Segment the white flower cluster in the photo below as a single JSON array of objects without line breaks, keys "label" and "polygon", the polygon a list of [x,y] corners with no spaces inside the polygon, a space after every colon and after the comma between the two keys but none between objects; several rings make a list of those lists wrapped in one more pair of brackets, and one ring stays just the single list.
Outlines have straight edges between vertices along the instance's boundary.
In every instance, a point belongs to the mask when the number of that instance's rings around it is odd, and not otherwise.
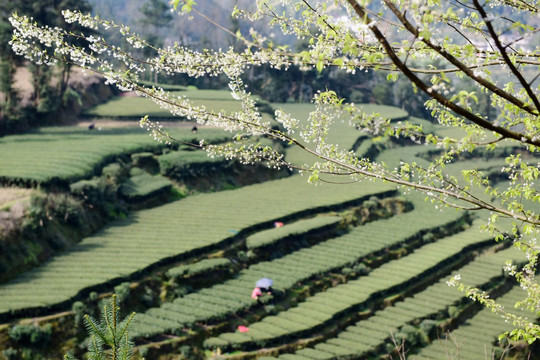
[{"label": "white flower cluster", "polygon": [[447,281],[446,282],[447,285],[453,287],[457,287],[461,282],[461,275],[457,274],[455,275]]},{"label": "white flower cluster", "polygon": [[214,145],[205,145],[204,149],[210,158],[223,157],[228,160],[237,159],[241,164],[251,165],[258,163],[264,163],[268,168],[279,169],[288,164],[284,161],[284,155],[280,153],[270,146],[264,146],[258,143],[247,143],[244,141],[235,141],[224,144]]},{"label": "white flower cluster", "polygon": [[77,23],[84,27],[96,30],[99,28],[99,23],[98,19],[91,17],[89,14],[85,16],[80,11],[64,10],[63,9],[62,14],[66,22],[69,23]]}]

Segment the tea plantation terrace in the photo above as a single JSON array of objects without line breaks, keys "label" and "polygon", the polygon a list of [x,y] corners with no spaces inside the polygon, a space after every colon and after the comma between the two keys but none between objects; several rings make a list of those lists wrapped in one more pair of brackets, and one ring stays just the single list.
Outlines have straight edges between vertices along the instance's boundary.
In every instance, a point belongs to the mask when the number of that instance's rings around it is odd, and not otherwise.
[{"label": "tea plantation terrace", "polygon": [[341,186],[315,187],[306,183],[306,179],[299,175],[288,178],[245,187],[229,191],[196,195],[155,208],[134,213],[126,219],[114,223],[47,262],[21,275],[9,282],[0,285],[0,318],[4,319],[16,316],[46,313],[66,305],[80,294],[87,293],[98,285],[116,283],[133,277],[164,262],[184,258],[195,252],[216,248],[233,240],[235,235],[258,227],[271,226],[275,220],[284,221],[320,211],[358,202],[373,196],[386,196],[395,193],[395,188],[386,184],[366,181],[362,186],[349,187]]},{"label": "tea plantation terrace", "polygon": [[[410,360],[438,360],[443,353],[456,358],[459,354],[459,358],[465,360],[472,360],[481,359],[486,356],[497,359],[502,357],[504,349],[492,345],[502,332],[514,329],[511,323],[507,323],[501,326],[501,316],[493,312],[489,309],[484,308],[478,314],[464,322],[464,323],[445,337],[435,340],[426,347],[421,349],[417,355],[411,354]],[[514,286],[512,290],[497,299],[497,302],[507,309],[513,309],[517,302],[523,300],[523,290],[518,286]],[[512,311],[518,315],[528,316],[531,321],[531,313],[520,309]],[[540,279],[537,275],[537,281]]]},{"label": "tea plantation terrace", "polygon": [[[428,321],[422,323],[423,320],[439,319],[447,317],[449,307],[465,302],[470,302],[462,293],[448,286],[446,282],[449,277],[445,277],[421,291],[376,312],[366,319],[361,320],[323,342],[319,343],[314,346],[301,349],[291,354],[280,355],[277,359],[287,360],[323,359],[330,360],[339,356],[356,357],[367,357],[391,352],[395,346],[391,339],[392,333],[399,340],[400,332],[413,324],[417,326],[424,324],[424,334],[428,335],[433,332],[436,323]],[[505,261],[513,258],[517,262],[523,261],[523,255],[513,247],[496,252],[488,251],[471,262],[454,271],[452,275],[459,273],[464,281],[472,286],[481,287],[503,277],[501,265]],[[476,343],[478,350],[483,350],[484,344],[489,344],[497,335],[493,330],[500,331],[500,324],[494,327],[487,327],[481,343]],[[287,317],[269,317],[264,320],[277,326],[291,326],[286,321]],[[437,356],[432,359],[439,359],[444,352],[438,349]],[[240,334],[234,334],[230,341],[237,341]],[[276,359],[264,356],[265,360]],[[421,349],[420,354],[426,352]],[[482,359],[480,357],[470,359]],[[414,330],[419,331],[415,326]]]},{"label": "tea plantation terrace", "polygon": [[234,278],[217,285],[188,294],[169,303],[165,303],[158,308],[152,308],[146,312],[137,315],[133,322],[133,333],[137,336],[150,336],[165,333],[174,333],[199,321],[207,321],[221,319],[254,305],[249,295],[255,281],[262,277],[271,277],[274,281],[274,288],[285,292],[297,283],[325,273],[351,265],[369,255],[405,242],[432,229],[436,229],[457,222],[463,214],[452,210],[440,212],[437,217],[432,217],[433,211],[432,206],[426,206],[422,197],[416,195],[410,197],[415,206],[414,210],[386,219],[377,220],[355,228],[347,234],[330,239],[313,246],[304,248],[277,259],[257,263],[242,271]]},{"label": "tea plantation terrace", "polygon": [[[425,245],[408,255],[398,259],[390,261],[371,271],[369,275],[331,288],[308,298],[297,306],[273,316],[264,317],[260,322],[250,324],[248,333],[225,333],[216,338],[207,340],[206,346],[225,349],[265,347],[280,344],[283,339],[289,342],[294,338],[309,335],[322,325],[331,325],[340,314],[349,313],[363,309],[370,300],[395,291],[408,285],[417,285],[426,281],[447,263],[456,259],[468,249],[490,243],[492,239],[491,235],[481,233],[477,228],[478,224],[474,224],[470,229]],[[386,222],[382,220],[373,224]],[[394,218],[399,219],[400,215]]]},{"label": "tea plantation terrace", "polygon": [[[20,135],[13,135],[0,138],[0,183],[30,186],[57,184],[68,184],[75,181],[93,176],[100,168],[122,154],[128,155],[134,153],[144,151],[156,151],[166,146],[156,141],[144,130],[139,127],[107,128],[100,131],[89,131],[83,127],[51,127],[38,129],[31,133]],[[228,134],[218,129],[202,129],[196,134],[192,134],[190,128],[175,128],[170,131],[172,135],[184,141],[197,143],[202,139],[212,143],[225,142],[228,138]]]}]

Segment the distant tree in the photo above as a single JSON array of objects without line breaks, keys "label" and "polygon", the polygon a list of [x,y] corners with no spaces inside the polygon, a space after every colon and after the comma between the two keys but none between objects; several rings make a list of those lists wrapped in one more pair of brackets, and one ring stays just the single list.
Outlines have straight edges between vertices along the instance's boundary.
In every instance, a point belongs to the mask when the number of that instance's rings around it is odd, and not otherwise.
[{"label": "distant tree", "polygon": [[12,30],[8,23],[0,22],[0,45],[5,46],[0,51],[0,130],[1,133],[2,123],[5,119],[13,117],[13,111],[18,101],[18,95],[16,90],[13,86],[15,70],[15,65],[14,54],[12,53],[10,48],[6,49],[7,48]]},{"label": "distant tree", "polygon": [[[13,86],[16,67],[23,66],[23,60],[13,52],[9,43],[12,37],[13,28],[9,22],[9,16],[14,13],[31,17],[39,24],[53,27],[58,26],[75,32],[81,29],[77,24],[67,24],[60,12],[65,9],[77,9],[86,13],[92,9],[86,0],[37,0],[35,1],[5,1],[0,4],[0,102],[0,134],[8,131],[21,130],[27,127],[29,122],[36,121],[40,118],[49,116],[56,113],[62,104],[63,96],[67,88],[71,66],[70,62],[59,63],[55,69],[41,64],[35,64],[29,67],[32,77],[33,93],[31,97],[32,104],[21,104],[19,95]],[[68,41],[74,45],[82,46],[87,42],[81,38],[74,38]]]},{"label": "distant tree", "polygon": [[[167,26],[173,18],[168,5],[161,0],[148,0],[138,9],[145,16],[138,21],[147,29],[143,33],[145,36],[145,41],[153,47],[145,47],[142,53],[146,56],[155,56],[157,51],[153,49],[162,47],[164,43],[162,36],[159,35],[161,29]],[[158,71],[154,73],[154,80],[157,84]]]},{"label": "distant tree", "polygon": [[[89,38],[91,51],[66,45],[66,40],[75,36],[64,30],[37,28],[25,18],[14,16],[11,21],[16,28],[13,46],[16,51],[38,61],[72,61],[101,73],[123,90],[133,90],[152,99],[173,114],[195,120],[201,124],[221,127],[233,133],[232,142],[220,145],[198,144],[212,156],[220,155],[250,164],[261,161],[273,167],[291,166],[309,174],[309,182],[323,182],[341,175],[349,183],[369,179],[388,182],[425,193],[435,204],[473,211],[486,211],[488,219],[483,227],[499,239],[510,237],[527,256],[528,262],[522,269],[508,263],[506,269],[526,291],[525,299],[517,305],[530,309],[534,318],[540,313],[540,287],[535,278],[540,247],[536,240],[540,232],[540,215],[536,209],[540,199],[537,184],[540,173],[537,157],[540,146],[540,123],[538,23],[539,0],[467,0],[452,2],[436,0],[382,0],[382,5],[368,0],[317,1],[313,0],[283,0],[279,2],[258,1],[255,11],[233,9],[233,16],[257,22],[268,20],[285,34],[307,40],[310,48],[298,51],[276,44],[255,31],[236,36],[245,43],[246,51],[197,51],[181,46],[158,49],[154,59],[137,59],[130,53],[109,47],[99,39]],[[318,91],[313,96],[314,109],[306,126],[278,108],[274,116],[283,128],[277,130],[264,120],[242,78],[246,69],[269,66],[277,71],[285,71],[293,65],[304,71],[334,68],[352,74],[370,69],[384,73],[389,81],[407,79],[410,94],[421,93],[428,99],[423,105],[440,124],[456,130],[457,135],[442,136],[407,121],[394,123],[376,114],[366,114],[358,107],[339,98],[334,90]],[[403,162],[393,169],[367,158],[359,158],[351,151],[328,141],[327,135],[337,117],[348,116],[352,131],[359,129],[374,135],[424,144],[431,150],[429,166],[423,167],[415,162]],[[171,74],[185,74],[194,78],[224,74],[228,77],[232,96],[240,102],[243,110],[237,113],[211,112],[188,99],[176,97],[160,89],[140,86],[137,80],[147,70]],[[503,308],[478,289],[468,288],[455,277],[450,283],[464,290],[468,296],[491,308],[517,327],[509,336],[531,342],[540,337],[540,325]],[[469,157],[509,149],[505,165],[498,168],[498,173],[506,176],[505,181],[495,183],[487,174],[470,167],[457,174],[449,171],[447,164]],[[312,155],[316,161],[305,165],[288,163],[279,149],[249,142],[252,135],[263,135],[299,148]],[[134,48],[149,46],[143,39],[126,28],[76,12],[65,12],[66,19],[93,28],[119,30]],[[175,141],[168,133],[145,117],[140,122],[162,141]],[[191,12],[196,3],[192,0],[173,0],[174,8],[184,13]],[[118,70],[103,56],[110,52],[123,62],[124,69]],[[479,93],[488,94],[490,106],[479,106]],[[512,225],[508,233],[501,225],[501,219],[507,219]]]},{"label": "distant tree", "polygon": [[144,16],[140,21],[144,25],[153,27],[154,34],[157,34],[161,28],[166,27],[170,22],[173,18],[172,14],[171,14],[169,5],[161,0],[149,0],[141,6],[140,11]]}]

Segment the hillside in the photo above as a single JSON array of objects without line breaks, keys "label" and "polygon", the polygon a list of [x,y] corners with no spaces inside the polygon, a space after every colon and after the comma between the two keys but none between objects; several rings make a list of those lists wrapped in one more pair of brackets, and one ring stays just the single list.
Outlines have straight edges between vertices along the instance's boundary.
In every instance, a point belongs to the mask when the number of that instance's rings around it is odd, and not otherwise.
[{"label": "hillside", "polygon": [[[159,359],[245,358],[324,359],[390,355],[394,350],[391,334],[404,340],[408,351],[426,357],[436,353],[434,342],[450,329],[459,329],[480,310],[460,293],[445,286],[446,278],[457,272],[497,296],[503,296],[513,285],[500,272],[505,258],[523,261],[508,243],[495,244],[490,235],[480,232],[474,214],[435,209],[420,196],[403,194],[388,184],[367,181],[359,185],[307,185],[306,178],[286,171],[278,172],[212,159],[186,146],[168,146],[155,142],[131,120],[147,108],[142,98],[121,97],[89,110],[80,126],[42,128],[30,134],[3,137],[0,141],[2,180],[4,184],[1,211],[4,227],[0,262],[5,270],[0,292],[0,348],[5,359],[29,359],[37,356],[59,360],[69,347],[81,355],[85,331],[80,319],[85,312],[96,316],[113,291],[118,294],[124,311],[137,310],[131,329],[136,347],[136,358]],[[391,165],[401,159],[422,160],[428,148],[378,140],[340,123],[329,136],[362,156],[377,157]],[[192,123],[164,118],[174,136],[196,144],[202,137],[217,144],[228,140],[220,130],[202,127],[192,133]],[[218,108],[235,109],[226,92],[189,90],[191,95]],[[264,276],[274,280],[273,293],[255,301],[249,296],[256,281]],[[289,112],[304,120],[312,107],[307,104],[266,104]],[[403,110],[370,104],[365,107],[398,121],[409,117]],[[498,354],[502,349],[488,341],[497,337],[500,326],[495,321],[482,330],[491,350]],[[295,164],[309,163],[314,160],[291,148],[286,155]],[[472,158],[477,167],[488,170],[497,159]],[[460,358],[475,360],[479,349],[469,349]],[[412,119],[427,126],[436,126],[424,120]],[[512,151],[510,146],[500,156]]]}]

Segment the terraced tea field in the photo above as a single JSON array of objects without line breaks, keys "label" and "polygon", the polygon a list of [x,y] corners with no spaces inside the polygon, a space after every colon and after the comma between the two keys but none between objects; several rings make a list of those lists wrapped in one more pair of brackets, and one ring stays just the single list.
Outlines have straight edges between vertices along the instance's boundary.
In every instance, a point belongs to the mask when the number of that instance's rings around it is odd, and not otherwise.
[{"label": "terraced tea field", "polygon": [[[402,335],[402,331],[413,324],[426,324],[423,326],[429,330],[426,325],[434,326],[431,319],[445,315],[450,307],[466,300],[461,293],[450,287],[446,283],[447,278],[445,277],[427,288],[374,313],[366,319],[361,320],[326,340],[312,347],[300,349],[292,354],[283,354],[277,358],[282,359],[294,360],[315,359],[333,359],[337,356],[360,357],[365,357],[393,349],[392,335],[398,337]],[[468,284],[480,287],[496,278],[501,276],[501,261],[514,258],[518,261],[522,260],[522,254],[513,248],[496,252],[489,251],[468,264],[455,271],[454,274],[459,273]],[[484,336],[482,344],[489,344],[498,334],[488,333]],[[444,351],[433,352],[434,359],[438,359],[445,355]],[[420,355],[435,345],[430,345],[425,349],[420,350]],[[473,359],[482,359],[481,355]]]},{"label": "terraced tea field", "polygon": [[[355,144],[362,138],[365,148],[369,147],[370,139],[368,135],[361,132],[351,125],[347,119],[344,117],[334,120],[331,130],[328,134],[328,143],[335,144],[339,144],[342,150],[352,150]],[[297,119],[302,126],[307,126],[308,115],[316,108],[311,104],[274,104],[275,109],[280,109],[290,114],[292,118]],[[386,118],[394,120],[400,120],[408,118],[408,114],[404,111],[395,107],[371,104],[361,104],[357,106],[363,108],[368,114],[377,113]],[[305,152],[298,148],[291,148],[287,153],[287,160],[297,165],[310,164],[317,160],[314,156]]]},{"label": "terraced tea field", "polygon": [[[499,347],[493,345],[495,340],[502,331],[511,331],[513,328],[510,322],[501,327],[501,315],[493,312],[487,309],[483,309],[477,314],[455,330],[450,332],[443,338],[436,340],[409,358],[416,360],[439,359],[441,353],[448,354],[452,357],[467,360],[472,360],[486,357],[501,357],[507,349]],[[522,300],[524,295],[523,291],[520,287],[516,286],[511,290],[496,300],[507,309],[512,309],[517,302]],[[518,309],[517,314],[525,316],[534,321],[530,312]],[[533,357],[538,354],[533,354]]]},{"label": "terraced tea field", "polygon": [[[288,291],[295,283],[304,281],[314,276],[355,264],[357,260],[376,252],[400,243],[418,234],[457,220],[460,214],[452,211],[441,215],[436,222],[418,222],[404,230],[402,225],[414,218],[427,218],[424,206],[414,211],[359,227],[355,231],[311,247],[302,249],[277,259],[252,265],[247,269],[240,272],[234,279],[207,289],[180,298],[157,309],[152,309],[136,318],[134,325],[135,333],[147,336],[176,330],[192,324],[197,321],[205,321],[240,311],[254,303],[248,295],[257,278],[270,277],[275,281],[275,288],[281,291]],[[417,199],[417,205],[423,200]],[[236,305],[231,305],[231,301]]]},{"label": "terraced tea field", "polygon": [[[117,119],[133,119],[138,120],[143,116],[148,115],[151,119],[154,118],[173,120],[178,120],[178,118],[172,116],[170,112],[161,108],[151,100],[145,97],[137,96],[133,93],[128,93],[127,96],[118,96],[103,104],[98,105],[86,111],[84,115],[99,120],[100,118]],[[241,103],[233,98],[228,90],[223,90],[199,89],[194,88],[188,88],[181,91],[171,91],[171,94],[176,97],[186,97],[191,100],[195,106],[205,106],[208,111],[231,113],[236,112],[242,109]],[[275,123],[271,115],[263,112],[263,117],[267,120]]]},{"label": "terraced tea field", "polygon": [[76,296],[81,290],[117,279],[125,278],[166,259],[184,255],[197,250],[215,247],[227,242],[234,234],[258,226],[288,219],[298,214],[314,212],[318,208],[329,208],[375,195],[395,192],[394,188],[384,184],[370,183],[352,190],[345,187],[329,187],[324,191],[306,184],[305,179],[299,176],[246,187],[237,190],[193,196],[156,208],[136,213],[124,220],[111,225],[39,267],[27,272],[10,282],[0,285],[0,314],[30,308],[38,311],[40,307],[49,306],[68,301]]},{"label": "terraced tea field", "polygon": [[[156,151],[166,146],[151,138],[148,133],[139,127],[125,128],[111,128],[91,131],[81,127],[51,127],[39,129],[30,134],[7,136],[0,139],[0,182],[5,184],[34,185],[41,184],[46,185],[53,182],[71,182],[84,178],[90,177],[97,173],[103,165],[120,155],[144,151]],[[172,135],[189,142],[193,141],[197,143],[203,138],[210,142],[222,142],[228,139],[228,135],[219,129],[202,129],[196,134],[192,134],[191,128],[175,128],[170,130]]]},{"label": "terraced tea field", "polygon": [[[357,309],[362,309],[370,298],[374,298],[383,293],[392,293],[391,289],[397,288],[408,282],[421,282],[429,273],[433,273],[443,263],[463,252],[465,248],[491,240],[490,236],[480,237],[477,228],[469,230],[424,246],[409,255],[399,259],[391,261],[375,269],[367,276],[332,288],[308,298],[306,302],[301,302],[298,306],[282,312],[275,316],[268,316],[261,321],[250,325],[250,331],[244,334],[234,334],[225,333],[218,338],[208,340],[207,344],[229,348],[237,346],[241,347],[245,344],[276,344],[280,338],[285,338],[289,341],[297,334],[308,334],[313,331],[314,327],[330,323],[340,314],[349,313]],[[399,238],[400,234],[398,232],[388,234],[392,238]],[[415,216],[421,215],[416,212]],[[401,221],[405,220],[395,217]]]},{"label": "terraced tea field", "polygon": [[[437,340],[449,326],[457,328],[449,334],[458,342],[460,359],[480,360],[480,349],[500,353],[492,341],[503,329],[502,322],[475,310],[460,292],[445,285],[451,274],[459,273],[466,283],[502,293],[501,302],[515,303],[519,290],[504,291],[511,286],[501,271],[505,260],[521,261],[520,252],[494,243],[490,235],[479,231],[479,217],[450,209],[437,210],[419,194],[402,196],[393,185],[368,181],[351,185],[308,185],[306,177],[294,176],[220,192],[191,195],[173,202],[129,214],[127,218],[112,223],[40,265],[0,285],[0,320],[9,321],[43,314],[55,318],[55,312],[69,310],[76,299],[93,305],[89,292],[110,293],[118,283],[131,282],[134,289],[146,280],[155,303],[149,304],[136,297],[138,310],[131,327],[137,349],[136,359],[153,359],[163,355],[173,358],[281,359],[286,360],[377,358],[388,356],[395,349],[390,336],[405,340],[409,359],[445,359],[449,342]],[[149,151],[156,169],[152,174],[135,167],[119,191],[132,200],[169,188],[188,170],[197,175],[196,167],[213,166],[216,160],[206,158],[203,153],[182,150],[155,157],[164,148],[139,129],[129,127],[89,131],[85,128],[44,128],[30,134],[0,138],[0,177],[6,184],[47,184],[88,179],[116,157]],[[103,117],[140,117],[146,113],[160,117],[168,116],[139,98],[122,97],[94,109],[88,114]],[[383,144],[338,119],[329,139],[363,157],[375,144],[381,152]],[[425,146],[393,146],[377,155],[393,169],[402,159],[426,165]],[[236,111],[238,105],[226,91],[182,89],[177,94],[185,94],[203,104],[212,98],[211,109]],[[357,217],[376,211],[382,197],[399,196],[413,204],[412,210],[384,218],[371,217],[369,222],[359,225]],[[175,136],[185,140],[226,141],[226,134],[216,129],[201,129],[194,135],[189,127],[171,129]],[[447,167],[457,175],[466,165],[488,173],[501,165],[501,158],[483,159],[476,157]],[[264,276],[273,279],[274,295],[263,295],[258,301],[249,297],[256,281]],[[367,112],[378,112],[396,122],[409,116],[398,108],[366,105]],[[304,122],[313,106],[308,104],[275,104]],[[315,161],[294,149],[290,149],[286,156],[298,165]],[[411,119],[427,128],[440,129],[424,119]],[[0,339],[9,339],[8,326],[0,327]],[[453,130],[441,129],[441,134],[451,134]],[[72,321],[72,317],[63,315],[62,321]],[[71,345],[80,339],[64,340]]]}]

